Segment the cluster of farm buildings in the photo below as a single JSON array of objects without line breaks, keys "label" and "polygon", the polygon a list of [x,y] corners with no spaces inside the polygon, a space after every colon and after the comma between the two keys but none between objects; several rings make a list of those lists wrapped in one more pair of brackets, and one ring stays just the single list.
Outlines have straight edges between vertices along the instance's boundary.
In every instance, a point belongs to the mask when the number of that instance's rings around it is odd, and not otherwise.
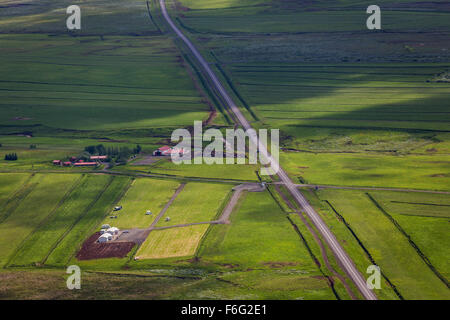
[{"label": "cluster of farm buildings", "polygon": [[72,157],[67,161],[57,160],[53,160],[53,165],[63,166],[67,167],[72,166],[76,167],[97,166],[102,162],[108,160],[108,156],[105,155],[101,156],[91,156],[88,162],[82,159],[77,159],[76,157]]},{"label": "cluster of farm buildings", "polygon": [[178,153],[181,157],[184,153],[186,151],[182,148],[173,148],[169,146],[164,146],[159,148],[153,152],[153,156],[169,156],[173,154],[177,154]]},{"label": "cluster of farm buildings", "polygon": [[117,238],[119,234],[119,229],[115,227],[111,227],[111,226],[107,224],[103,224],[105,225],[102,225],[102,229],[100,230],[100,234],[101,234],[97,241],[100,243],[104,243],[110,241]]}]

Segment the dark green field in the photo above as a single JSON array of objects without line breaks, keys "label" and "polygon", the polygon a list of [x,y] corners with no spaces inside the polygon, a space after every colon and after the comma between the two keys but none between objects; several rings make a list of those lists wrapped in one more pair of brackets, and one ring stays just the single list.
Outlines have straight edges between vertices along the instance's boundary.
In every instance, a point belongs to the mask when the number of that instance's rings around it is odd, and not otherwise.
[{"label": "dark green field", "polygon": [[[172,130],[191,127],[196,120],[204,122],[205,126],[222,130],[234,127],[233,117],[192,55],[167,27],[157,0],[18,1],[0,0],[0,299],[362,299],[357,290],[309,220],[292,201],[285,187],[274,184],[275,178],[258,176],[259,165],[176,165],[167,159],[155,159],[150,156],[156,148],[169,144]],[[450,6],[448,1],[378,0],[382,13],[382,31],[368,31],[366,25],[368,1],[210,0],[166,0],[169,13],[186,36],[196,45],[254,128],[280,129],[281,165],[325,221],[364,277],[368,266],[376,263],[382,271],[382,289],[374,291],[379,299],[450,299],[449,285],[450,151]],[[77,255],[85,241],[105,223],[132,230],[149,228],[154,221],[158,230],[151,231],[147,239],[120,258],[79,260]],[[85,147],[101,145],[106,149],[133,150],[139,145],[141,150],[96,167],[81,168],[54,166],[51,161],[90,156]],[[268,189],[260,193],[244,192],[231,213],[229,224],[208,224],[219,217],[231,197],[232,188],[244,182],[254,182],[267,181]],[[67,265],[80,265],[84,282],[81,290],[68,291],[65,286]],[[82,30],[67,31],[65,8],[76,3],[82,10]],[[3,160],[7,154],[17,154],[17,161]],[[112,207],[121,204],[124,210],[115,213]]]}]

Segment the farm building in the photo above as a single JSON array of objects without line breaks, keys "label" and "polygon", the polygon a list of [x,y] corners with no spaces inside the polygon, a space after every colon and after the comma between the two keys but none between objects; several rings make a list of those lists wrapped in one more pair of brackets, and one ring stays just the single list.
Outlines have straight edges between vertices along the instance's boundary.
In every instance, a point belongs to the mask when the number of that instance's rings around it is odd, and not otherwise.
[{"label": "farm building", "polygon": [[184,149],[174,148],[168,146],[164,146],[160,148],[159,148],[153,152],[153,156],[169,156],[173,153],[178,153],[181,155],[183,155],[184,151]]},{"label": "farm building", "polygon": [[85,162],[81,160],[78,162],[74,163],[74,166],[78,167],[83,166],[97,166],[97,162]]},{"label": "farm building", "polygon": [[67,161],[63,163],[63,166],[67,166],[65,167],[70,166],[73,165],[71,164],[73,163]]},{"label": "farm building", "polygon": [[61,163],[61,160],[53,160],[53,165],[61,165],[62,161]]},{"label": "farm building", "polygon": [[112,235],[108,233],[106,233],[102,234],[98,239],[99,244],[100,243],[104,243],[112,240]]},{"label": "farm building", "polygon": [[112,227],[108,229],[107,228],[106,233],[108,233],[112,235],[117,235],[119,233],[119,229],[115,227]]},{"label": "farm building", "polygon": [[108,159],[108,156],[104,155],[100,156],[90,156],[90,160],[103,161]]}]

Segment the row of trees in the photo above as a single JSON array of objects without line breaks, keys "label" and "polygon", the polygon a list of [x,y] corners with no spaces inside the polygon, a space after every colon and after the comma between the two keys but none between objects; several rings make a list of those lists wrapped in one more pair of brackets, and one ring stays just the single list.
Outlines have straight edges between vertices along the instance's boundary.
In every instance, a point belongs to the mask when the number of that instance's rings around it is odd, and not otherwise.
[{"label": "row of trees", "polygon": [[6,154],[4,158],[7,161],[14,161],[18,160],[18,157],[16,153],[9,153],[11,154]]},{"label": "row of trees", "polygon": [[127,161],[132,155],[141,153],[142,149],[141,145],[136,145],[136,147],[132,149],[128,147],[106,147],[100,143],[99,145],[95,145],[85,147],[85,151],[88,155],[86,156],[93,155],[106,155],[110,157],[112,163],[126,163]]}]

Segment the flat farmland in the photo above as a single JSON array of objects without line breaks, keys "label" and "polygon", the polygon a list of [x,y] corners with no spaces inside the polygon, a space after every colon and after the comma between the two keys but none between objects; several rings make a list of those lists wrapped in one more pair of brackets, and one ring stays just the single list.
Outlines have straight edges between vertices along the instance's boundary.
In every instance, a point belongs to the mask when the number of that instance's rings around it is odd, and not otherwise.
[{"label": "flat farmland", "polygon": [[[251,33],[251,34],[268,32],[279,33],[364,31],[365,27],[364,20],[364,14],[368,4],[355,3],[350,1],[342,1],[330,4],[329,2],[315,3],[276,1],[244,1],[238,2],[233,0],[223,1],[202,1],[180,0],[181,4],[194,10],[183,10],[179,5],[178,9],[183,11],[182,21],[187,31],[198,33],[239,34],[244,33]],[[448,12],[441,12],[437,10],[433,12],[416,12],[412,9],[401,11],[400,6],[395,10],[389,7],[383,7],[383,23],[386,29],[399,31],[400,30],[411,30],[411,20],[416,20],[426,31],[448,29],[446,22],[448,18]],[[380,0],[379,5],[385,2]],[[314,7],[314,11],[308,9]]]},{"label": "flat farmland", "polygon": [[30,265],[37,263],[42,263],[65,235],[90,208],[96,201],[107,186],[110,180],[109,176],[86,175],[82,179],[60,207],[47,219],[44,224],[37,228],[33,233],[22,245],[10,264],[19,266]]},{"label": "flat farmland", "polygon": [[[188,182],[181,193],[177,197],[168,209],[162,218],[157,224],[156,227],[163,227],[189,223],[207,222],[215,220],[219,213],[218,211],[221,207],[232,187],[228,184],[197,183],[193,182]],[[165,221],[165,217],[170,217],[170,221]]]},{"label": "flat farmland", "polygon": [[231,214],[231,225],[214,225],[205,240],[199,252],[200,258],[217,263],[234,263],[247,266],[261,266],[265,263],[275,262],[299,265],[304,271],[316,271],[316,267],[306,249],[281,210],[267,192],[247,193]]},{"label": "flat farmland", "polygon": [[139,260],[150,259],[161,259],[179,257],[190,257],[194,255],[202,237],[208,228],[208,225],[200,225],[169,229],[165,230],[155,230],[150,233],[148,238],[142,245],[136,254]]},{"label": "flat farmland", "polygon": [[118,201],[132,181],[127,177],[110,177],[106,189],[98,195],[98,199],[96,201],[88,210],[75,224],[49,255],[45,262],[48,265],[64,265],[68,263],[71,257],[73,257],[83,241],[92,234],[104,218],[106,214],[110,212],[112,205]]},{"label": "flat farmland", "polygon": [[[182,224],[205,222],[215,220],[219,213],[228,194],[231,190],[231,186],[225,184],[197,183],[189,182],[183,189],[156,225],[156,227],[167,227]],[[177,227],[164,230],[153,230],[137,252],[136,256],[140,259],[155,259],[192,256],[195,252],[202,237],[210,225],[208,224],[197,225],[184,227]],[[165,221],[166,216],[170,218],[170,221]]]},{"label": "flat farmland", "polygon": [[[107,216],[103,223],[112,225],[121,229],[134,228],[148,228],[159,213],[170,199],[180,183],[168,180],[146,179],[142,178],[135,180],[122,199],[120,200],[119,204],[123,206],[122,210],[114,212],[110,210],[110,214],[116,216],[117,214],[117,219],[111,219]],[[146,215],[147,210],[151,211],[153,215]]]},{"label": "flat farmland", "polygon": [[52,38],[44,35],[1,35],[0,40],[3,44],[0,53],[1,60],[9,62],[1,64],[0,93],[2,103],[0,107],[2,125],[34,125],[38,124],[50,127],[81,130],[92,129],[99,130],[106,129],[158,127],[191,125],[194,120],[205,120],[208,116],[209,107],[203,102],[181,60],[177,55],[172,40],[160,37],[142,38],[137,45],[131,38],[116,36],[101,41],[97,37],[81,40],[66,36]]},{"label": "flat farmland", "polygon": [[[406,299],[427,299],[448,297],[448,288],[428,266],[408,240],[382,211],[374,204],[366,193],[354,191],[319,190],[318,195],[321,200],[327,200],[346,221],[354,231],[356,235],[380,267],[383,272],[397,288],[401,295]],[[434,229],[431,234],[425,235],[434,225],[429,224],[421,229],[416,235],[425,239],[430,236],[440,239],[444,236],[440,233],[442,228]],[[436,245],[435,241],[421,242],[420,246]],[[436,251],[438,255],[446,252],[441,248]],[[427,252],[436,248],[428,247]]]},{"label": "flat farmland", "polygon": [[236,165],[202,164],[201,165],[185,164],[176,165],[169,159],[164,159],[149,166],[128,166],[127,169],[143,171],[151,173],[160,174],[171,176],[205,178],[231,180],[257,181],[257,176],[254,172],[259,170],[259,165],[245,164]]},{"label": "flat farmland", "polygon": [[450,186],[448,173],[449,159],[444,155],[429,156],[419,155],[409,155],[399,156],[382,154],[344,153],[317,153],[285,152],[280,154],[281,163],[297,183],[305,182],[315,184],[346,186],[356,186],[402,188],[429,190],[441,190],[448,191]]},{"label": "flat farmland", "polygon": [[12,197],[23,185],[30,177],[30,174],[22,174],[0,174],[0,207],[2,211],[0,215],[1,220],[4,213],[4,207]]},{"label": "flat farmland", "polygon": [[0,28],[3,32],[14,33],[47,33],[56,35],[63,34],[67,32],[65,21],[66,17],[66,8],[72,5],[78,5],[82,10],[82,28],[77,34],[86,35],[92,34],[103,35],[126,34],[141,35],[156,34],[158,30],[156,25],[152,21],[148,13],[145,1],[133,0],[127,1],[125,5],[121,0],[95,0],[79,1],[61,0],[57,2],[46,0],[17,1],[13,4],[7,0],[1,0],[2,10],[0,14],[1,19]]},{"label": "flat farmland", "polygon": [[55,210],[59,207],[61,201],[67,193],[80,179],[80,175],[70,174],[36,174],[29,183],[35,184],[33,189],[18,205],[15,209],[0,225],[0,265],[5,265],[10,257],[21,243]]},{"label": "flat farmland", "polygon": [[286,126],[288,133],[295,136],[295,128],[305,126],[339,127],[350,128],[375,128],[418,129],[436,131],[449,131],[449,121],[446,104],[450,90],[447,84],[434,81],[436,75],[449,69],[449,64],[387,64],[293,65],[235,65],[230,71],[234,81],[247,102],[260,118],[268,122]]}]

